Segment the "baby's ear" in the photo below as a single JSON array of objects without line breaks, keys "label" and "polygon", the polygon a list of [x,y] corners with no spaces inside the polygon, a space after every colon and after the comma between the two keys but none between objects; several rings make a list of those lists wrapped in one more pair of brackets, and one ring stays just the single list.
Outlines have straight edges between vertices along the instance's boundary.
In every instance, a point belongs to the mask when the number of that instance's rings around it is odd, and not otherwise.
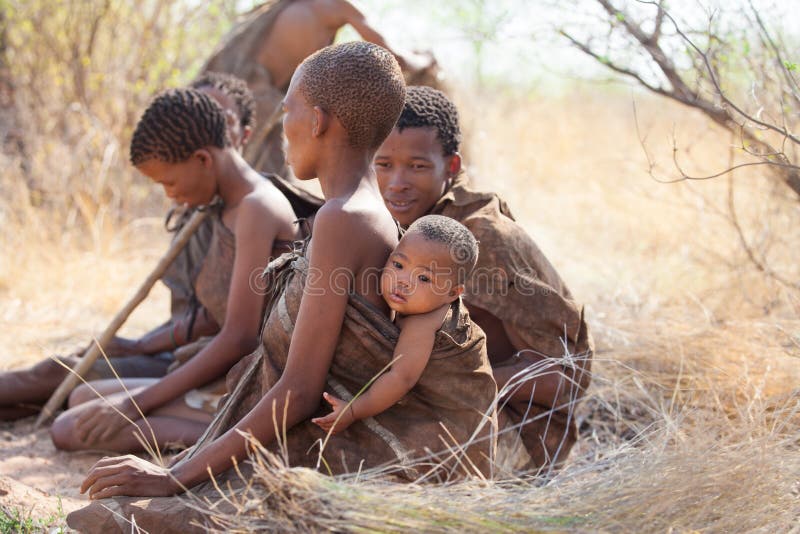
[{"label": "baby's ear", "polygon": [[449,295],[454,300],[456,299],[463,294],[465,289],[465,285],[463,284],[460,284],[456,285],[450,290]]}]

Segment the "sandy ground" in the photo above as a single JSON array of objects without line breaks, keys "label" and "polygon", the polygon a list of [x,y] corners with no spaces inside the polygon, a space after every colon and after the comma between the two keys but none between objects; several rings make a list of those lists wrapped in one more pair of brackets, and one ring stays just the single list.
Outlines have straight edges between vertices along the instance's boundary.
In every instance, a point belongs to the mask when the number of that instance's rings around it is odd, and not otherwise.
[{"label": "sandy ground", "polygon": [[50,440],[47,428],[33,430],[35,418],[31,417],[14,423],[0,421],[0,507],[20,511],[25,517],[44,518],[59,513],[59,505],[65,514],[86,504],[86,498],[79,493],[79,486],[86,472],[103,454],[94,452],[68,453],[57,451]]},{"label": "sandy ground", "polygon": [[[0,346],[11,348],[0,352],[0,372],[29,365],[51,354],[68,354],[77,350],[105,327],[109,319],[122,305],[152,266],[160,248],[155,239],[152,248],[139,249],[139,257],[86,255],[73,261],[61,261],[61,277],[56,280],[42,279],[41,270],[30,268],[40,274],[12,273],[16,284],[0,291]],[[15,422],[0,422],[0,510],[18,512],[24,517],[43,519],[59,514],[59,500],[64,514],[76,509],[89,502],[79,493],[78,488],[89,468],[106,454],[99,452],[66,453],[55,450],[46,428],[33,430],[35,416]],[[120,335],[136,336],[162,321],[167,316],[168,296],[167,290],[159,284],[126,323]],[[40,283],[58,284],[58,291],[46,292],[25,289],[26,280],[38,278]],[[95,276],[109,282],[99,286],[93,282]],[[101,290],[91,299],[93,286]],[[94,276],[80,274],[93,271]],[[106,288],[111,298],[105,298]]]}]

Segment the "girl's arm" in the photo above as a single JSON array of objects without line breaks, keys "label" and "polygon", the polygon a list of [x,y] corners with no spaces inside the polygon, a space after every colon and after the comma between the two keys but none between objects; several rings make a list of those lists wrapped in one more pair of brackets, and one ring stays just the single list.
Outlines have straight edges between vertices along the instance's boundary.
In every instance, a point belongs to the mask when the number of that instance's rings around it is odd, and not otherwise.
[{"label": "girl's arm", "polygon": [[366,392],[359,396],[348,406],[347,402],[325,393],[324,398],[331,404],[333,411],[326,416],[311,420],[327,431],[333,430],[333,434],[342,431],[355,421],[376,415],[390,408],[406,395],[418,381],[428,363],[434,344],[436,332],[440,329],[449,307],[448,303],[430,313],[409,316],[403,319],[402,328],[396,345],[390,370],[376,379]]},{"label": "girl's arm", "polygon": [[141,354],[148,355],[173,350],[203,336],[211,336],[217,334],[220,329],[215,320],[208,314],[204,308],[200,308],[196,312],[191,339],[188,335],[189,318],[176,318],[154,329],[137,339],[130,339],[119,337],[114,337],[105,350],[109,357]]},{"label": "girl's arm", "polygon": [[145,414],[167,403],[194,388],[201,386],[222,375],[240,359],[257,346],[264,295],[250,287],[251,273],[263,271],[278,229],[269,206],[259,198],[245,197],[240,203],[236,224],[236,252],[228,301],[226,320],[221,330],[207,346],[188,362],[131,398],[124,398],[113,405],[100,401],[96,407],[82,411],[76,422],[76,436],[88,445],[108,438],[129,424],[117,414],[117,409],[133,421],[140,418],[136,405]]},{"label": "girl's arm", "polygon": [[217,475],[233,466],[233,459],[242,460],[247,456],[247,442],[239,432],[249,432],[263,444],[268,444],[275,439],[275,426],[289,428],[309,417],[318,407],[343,322],[348,296],[342,282],[348,272],[351,286],[356,273],[362,269],[362,258],[368,257],[374,245],[364,231],[364,224],[356,217],[346,213],[329,201],[319,212],[315,222],[308,276],[291,340],[286,367],[280,379],[248,414],[232,429],[196,452],[194,456],[166,470],[155,472],[153,468],[125,457],[99,463],[91,470],[82,487],[82,491],[89,490],[91,498],[103,498],[116,495],[162,495],[179,492],[209,478],[209,470]]}]

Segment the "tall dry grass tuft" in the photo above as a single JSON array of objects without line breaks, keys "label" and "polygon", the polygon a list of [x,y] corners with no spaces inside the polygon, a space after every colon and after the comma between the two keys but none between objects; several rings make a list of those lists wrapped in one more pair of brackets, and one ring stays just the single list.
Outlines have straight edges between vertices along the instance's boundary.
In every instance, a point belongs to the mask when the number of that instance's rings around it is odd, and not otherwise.
[{"label": "tall dry grass tuft", "polygon": [[[792,357],[780,359],[784,347],[770,342],[769,332],[754,332],[748,324],[723,329],[701,328],[690,331],[640,332],[633,350],[613,358],[599,358],[592,393],[580,411],[583,439],[566,469],[547,479],[513,478],[490,481],[472,480],[449,484],[392,484],[378,470],[331,478],[309,469],[288,467],[282,458],[255,444],[250,463],[237,490],[220,489],[226,504],[222,508],[197,500],[194,507],[209,514],[218,532],[276,531],[299,532],[327,530],[351,532],[460,531],[529,532],[533,530],[638,531],[783,532],[797,527],[800,515],[800,400],[796,387],[800,373]],[[716,350],[733,355],[729,360],[715,356]],[[755,335],[751,344],[738,342]]]},{"label": "tall dry grass tuft", "polygon": [[584,454],[551,480],[516,479],[487,482],[474,480],[447,485],[393,484],[368,472],[332,479],[309,469],[287,467],[280,457],[256,446],[243,490],[220,490],[226,501],[225,511],[198,500],[193,504],[210,515],[218,532],[280,531],[291,532],[322,531],[530,532],[534,530],[641,531],[781,532],[790,530],[800,519],[800,500],[797,474],[800,469],[800,455],[796,417],[800,411],[797,404],[778,420],[788,423],[787,417],[795,416],[793,434],[777,431],[775,413],[749,411],[747,418],[720,419],[719,414],[686,410],[660,411],[642,383],[632,388],[614,387],[615,398],[624,400],[610,415],[634,425],[645,420],[631,421],[632,413],[646,413],[647,424],[619,444],[619,434],[610,435],[611,440],[600,440],[593,454]]}]

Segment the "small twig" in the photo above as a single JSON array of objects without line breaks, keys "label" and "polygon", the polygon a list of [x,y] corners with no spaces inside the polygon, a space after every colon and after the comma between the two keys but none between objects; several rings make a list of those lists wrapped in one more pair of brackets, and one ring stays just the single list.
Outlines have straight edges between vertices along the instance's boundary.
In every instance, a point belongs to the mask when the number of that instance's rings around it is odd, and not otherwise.
[{"label": "small twig", "polygon": [[[711,82],[721,100],[730,107],[747,120],[764,128],[778,133],[785,136],[794,143],[800,144],[800,139],[784,128],[781,128],[773,124],[759,120],[743,110],[734,102],[728,97],[721,87],[716,74],[711,64],[707,54],[702,51],[681,29],[676,20],[672,17],[670,13],[665,11],[665,15],[672,23],[676,32],[702,59]],[[635,0],[639,3],[653,5],[659,5],[653,0]],[[602,4],[608,4],[607,0],[597,0]]]}]

